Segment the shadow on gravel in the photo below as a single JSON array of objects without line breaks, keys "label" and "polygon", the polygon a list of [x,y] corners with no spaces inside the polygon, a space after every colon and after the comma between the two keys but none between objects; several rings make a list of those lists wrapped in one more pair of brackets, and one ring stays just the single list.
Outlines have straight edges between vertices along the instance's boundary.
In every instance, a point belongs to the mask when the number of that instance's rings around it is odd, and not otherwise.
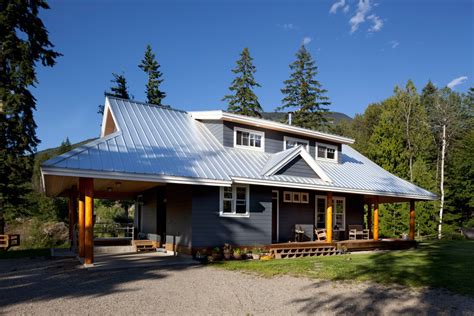
[{"label": "shadow on gravel", "polygon": [[[200,269],[199,265],[172,264],[154,265],[131,265],[128,269],[124,266],[128,263],[123,259],[119,258],[115,268],[99,270],[79,268],[77,259],[39,259],[35,265],[33,259],[22,263],[22,267],[11,267],[5,272],[0,273],[0,315],[2,307],[24,302],[46,301],[61,298],[71,298],[86,296],[99,297],[125,291],[119,288],[121,284],[142,280],[159,280],[167,277],[167,272],[189,269]],[[12,259],[12,265],[17,264]]]}]

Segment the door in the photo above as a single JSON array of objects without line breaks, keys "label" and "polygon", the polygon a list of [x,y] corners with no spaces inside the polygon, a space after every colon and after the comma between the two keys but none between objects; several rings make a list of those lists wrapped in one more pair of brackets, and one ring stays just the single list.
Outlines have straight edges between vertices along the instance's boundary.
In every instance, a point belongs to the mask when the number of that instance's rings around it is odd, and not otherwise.
[{"label": "door", "polygon": [[272,242],[278,242],[279,236],[279,192],[275,190],[276,191],[272,191]]}]

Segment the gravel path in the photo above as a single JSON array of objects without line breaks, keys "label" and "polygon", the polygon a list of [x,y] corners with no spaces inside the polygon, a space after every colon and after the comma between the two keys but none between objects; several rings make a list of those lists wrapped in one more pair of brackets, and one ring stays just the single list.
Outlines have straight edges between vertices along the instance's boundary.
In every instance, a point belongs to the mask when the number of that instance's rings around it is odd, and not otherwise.
[{"label": "gravel path", "polygon": [[238,315],[255,314],[372,314],[445,314],[474,315],[474,299],[436,290],[413,291],[402,287],[386,287],[365,283],[332,282],[290,277],[262,278],[254,275],[227,271],[207,266],[144,267],[131,269],[116,269],[109,271],[98,271],[77,269],[74,260],[64,259],[46,262],[42,261],[40,265],[35,265],[30,262],[27,268],[0,274],[0,314],[70,315],[81,314],[113,315],[130,314],[163,314],[172,315],[233,314]]}]

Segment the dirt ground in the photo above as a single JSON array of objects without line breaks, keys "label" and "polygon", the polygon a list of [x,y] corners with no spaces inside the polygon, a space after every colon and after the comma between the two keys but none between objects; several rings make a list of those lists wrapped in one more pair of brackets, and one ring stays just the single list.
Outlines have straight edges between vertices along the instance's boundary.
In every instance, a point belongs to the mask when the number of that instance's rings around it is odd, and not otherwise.
[{"label": "dirt ground", "polygon": [[83,314],[113,315],[130,314],[163,314],[172,315],[275,314],[425,314],[474,315],[474,299],[434,289],[413,290],[398,286],[383,286],[365,283],[322,281],[291,277],[262,278],[255,275],[226,271],[214,267],[187,264],[138,266],[127,268],[121,267],[108,270],[80,269],[74,259],[10,259],[0,261],[0,304],[0,314],[70,315]]}]

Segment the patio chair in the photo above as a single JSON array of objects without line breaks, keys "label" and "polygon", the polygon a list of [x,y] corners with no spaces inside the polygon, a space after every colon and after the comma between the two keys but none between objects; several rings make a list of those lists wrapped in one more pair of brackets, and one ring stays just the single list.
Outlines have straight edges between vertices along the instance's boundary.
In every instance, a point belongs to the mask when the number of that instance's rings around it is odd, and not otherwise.
[{"label": "patio chair", "polygon": [[349,235],[349,240],[355,240],[359,238],[357,237],[361,237],[361,239],[368,240],[369,238],[369,231],[368,229],[364,229],[363,230],[362,225],[348,225]]},{"label": "patio chair", "polygon": [[319,241],[326,241],[326,229],[315,229],[315,234],[318,242]]}]

